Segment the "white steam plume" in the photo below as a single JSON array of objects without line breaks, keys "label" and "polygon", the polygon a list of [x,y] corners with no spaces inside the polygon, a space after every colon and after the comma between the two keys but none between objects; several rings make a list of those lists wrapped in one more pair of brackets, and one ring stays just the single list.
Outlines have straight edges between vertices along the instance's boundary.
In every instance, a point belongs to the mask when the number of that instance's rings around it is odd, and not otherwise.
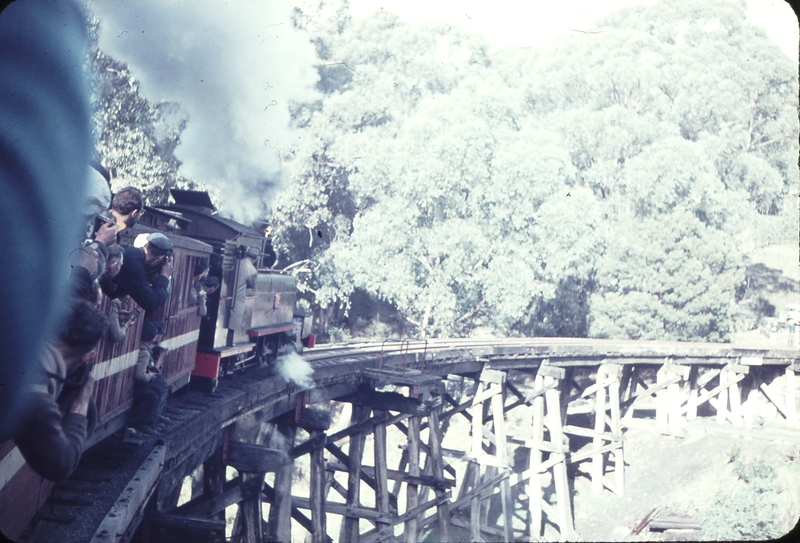
[{"label": "white steam plume", "polygon": [[306,360],[296,353],[291,352],[286,355],[279,357],[277,363],[277,370],[280,376],[287,382],[292,382],[301,387],[306,388],[311,388],[314,384],[311,376],[314,370]]},{"label": "white steam plume", "polygon": [[155,103],[167,101],[180,103],[189,120],[175,155],[183,162],[182,171],[187,177],[218,188],[215,192],[222,195],[221,212],[242,222],[248,222],[263,215],[268,200],[280,183],[279,149],[288,145],[289,102],[313,99],[317,74],[313,67],[316,60],[314,49],[306,34],[294,28],[291,21],[292,3],[288,0],[222,2],[218,0],[194,0],[190,2],[175,0],[92,0],[87,6],[100,20],[99,46],[104,51],[128,65],[148,98]]}]

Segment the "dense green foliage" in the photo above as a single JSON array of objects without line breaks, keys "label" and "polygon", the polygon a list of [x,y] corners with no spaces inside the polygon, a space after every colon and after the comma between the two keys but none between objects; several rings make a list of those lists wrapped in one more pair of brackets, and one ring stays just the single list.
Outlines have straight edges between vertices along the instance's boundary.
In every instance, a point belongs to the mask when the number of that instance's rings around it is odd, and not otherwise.
[{"label": "dense green foliage", "polygon": [[[736,485],[727,493],[721,493],[704,518],[702,525],[702,536],[704,540],[716,541],[765,540],[777,538],[786,534],[792,527],[793,511],[786,511],[786,507],[779,494],[785,491],[784,485],[774,482],[778,475],[774,465],[761,459],[751,460],[732,458],[734,470],[738,478]],[[738,456],[738,449],[733,452]]]},{"label": "dense green foliage", "polygon": [[309,31],[318,49],[321,100],[296,105],[292,115],[300,137],[283,158],[290,182],[276,203],[276,240],[283,264],[306,259],[312,264],[300,276],[314,305],[343,314],[355,289],[392,304],[407,323],[405,329],[420,335],[466,335],[480,327],[507,334],[725,341],[731,332],[730,304],[744,276],[742,249],[765,241],[759,232],[770,231],[769,243],[796,239],[795,203],[788,195],[797,177],[796,69],[763,32],[745,22],[745,4],[723,1],[682,0],[624,10],[599,23],[600,32],[567,36],[546,47],[491,47],[479,37],[442,25],[406,23],[385,11],[366,19],[349,18],[345,4],[311,5],[297,12],[296,25]]},{"label": "dense green foliage", "polygon": [[112,189],[116,190],[128,185],[136,186],[142,190],[149,205],[167,204],[170,188],[194,188],[194,183],[179,174],[180,163],[174,155],[174,150],[180,142],[180,135],[188,122],[181,113],[179,104],[167,103],[153,104],[144,96],[137,81],[127,66],[101,51],[97,44],[98,20],[90,21],[90,47],[86,63],[86,69],[91,81],[92,127],[95,144],[95,159],[110,170],[112,177]]}]

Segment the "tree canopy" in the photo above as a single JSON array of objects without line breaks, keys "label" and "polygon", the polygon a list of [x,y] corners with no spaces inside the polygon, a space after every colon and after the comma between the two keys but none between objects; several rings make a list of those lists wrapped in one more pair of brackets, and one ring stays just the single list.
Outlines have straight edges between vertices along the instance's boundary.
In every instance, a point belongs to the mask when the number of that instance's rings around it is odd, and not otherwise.
[{"label": "tree canopy", "polygon": [[[598,23],[599,31],[565,37],[544,48],[493,47],[479,37],[442,24],[411,24],[383,11],[363,20],[347,16],[346,3],[298,8],[296,24],[309,32],[318,49],[321,99],[293,106],[297,143],[283,152],[288,184],[275,203],[276,241],[284,264],[306,259],[310,265],[301,277],[309,298],[319,307],[346,307],[355,288],[392,304],[419,335],[467,335],[485,326],[500,334],[569,335],[628,338],[726,341],[731,331],[729,305],[743,276],[742,253],[763,226],[797,211],[789,193],[797,178],[796,68],[762,32],[745,21],[745,5],[726,1],[683,0],[623,10]],[[791,221],[782,220],[774,237],[792,240]]]}]

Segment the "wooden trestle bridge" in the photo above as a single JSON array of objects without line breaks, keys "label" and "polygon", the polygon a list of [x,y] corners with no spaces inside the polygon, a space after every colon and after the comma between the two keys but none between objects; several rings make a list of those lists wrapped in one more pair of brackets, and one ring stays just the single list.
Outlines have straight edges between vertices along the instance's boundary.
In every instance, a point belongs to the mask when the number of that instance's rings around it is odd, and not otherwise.
[{"label": "wooden trestle bridge", "polygon": [[[144,541],[150,543],[179,541],[208,542],[225,540],[224,508],[238,503],[233,540],[250,542],[277,541],[346,542],[419,541],[432,529],[435,541],[451,541],[457,528],[475,541],[529,541],[541,538],[545,524],[556,527],[561,540],[579,538],[574,529],[568,464],[587,463],[594,492],[625,493],[625,426],[643,417],[666,434],[680,435],[699,413],[714,416],[721,426],[745,428],[753,422],[755,402],[770,402],[790,424],[797,424],[794,375],[800,370],[800,351],[795,348],[750,348],[733,345],[543,338],[510,340],[408,340],[314,348],[303,355],[313,368],[313,385],[304,388],[289,384],[262,367],[229,380],[227,387],[210,396],[192,392],[172,399],[168,412],[187,414],[181,423],[161,438],[94,533],[93,542]],[[349,426],[336,432],[330,429],[332,401],[351,403]],[[202,465],[203,487],[196,486],[189,502],[177,505],[183,481]],[[307,489],[292,488],[298,459],[310,468],[310,483]],[[246,432],[243,422],[256,413],[265,422]],[[226,466],[234,467],[240,475],[226,482]],[[459,436],[448,432],[458,417]]]}]

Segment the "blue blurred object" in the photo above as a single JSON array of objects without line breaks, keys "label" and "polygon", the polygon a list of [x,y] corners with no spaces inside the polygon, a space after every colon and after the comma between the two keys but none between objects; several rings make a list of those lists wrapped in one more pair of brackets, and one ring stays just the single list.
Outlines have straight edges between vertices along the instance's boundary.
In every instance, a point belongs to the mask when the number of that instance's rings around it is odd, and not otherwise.
[{"label": "blue blurred object", "polygon": [[0,170],[0,281],[3,288],[0,307],[0,443],[10,436],[24,409],[26,386],[44,343],[51,336],[62,311],[67,289],[69,251],[81,242],[81,207],[86,197],[86,172],[91,150],[90,113],[87,82],[83,71],[87,36],[85,18],[77,3],[66,0],[19,0],[8,5],[0,14]]}]

